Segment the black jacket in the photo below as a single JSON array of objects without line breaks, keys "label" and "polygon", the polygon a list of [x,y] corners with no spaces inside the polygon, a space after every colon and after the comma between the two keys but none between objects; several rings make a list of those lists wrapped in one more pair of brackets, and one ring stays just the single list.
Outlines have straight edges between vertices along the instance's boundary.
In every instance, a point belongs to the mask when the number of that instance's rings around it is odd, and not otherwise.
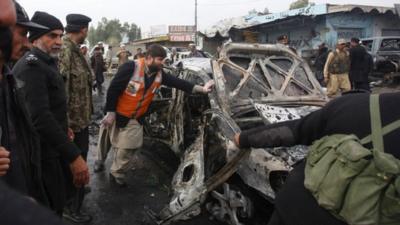
[{"label": "black jacket", "polygon": [[370,67],[368,55],[369,55],[365,48],[359,45],[359,46],[354,47],[349,50],[350,56],[350,65],[349,78],[351,82],[368,82],[368,76],[370,71]]},{"label": "black jacket", "polygon": [[26,102],[35,128],[40,135],[42,152],[42,160],[51,160],[61,158],[67,162],[71,162],[77,158],[81,153],[79,149],[74,143],[70,141],[67,135],[68,124],[67,117],[67,109],[65,88],[63,79],[58,70],[57,62],[48,55],[34,47],[30,52],[26,53],[18,62],[14,67],[13,72],[17,78],[21,80],[21,88],[26,92]]},{"label": "black jacket", "polygon": [[16,88],[16,81],[7,67],[3,71],[3,79],[0,88],[0,122],[1,134],[0,138],[1,142],[0,145],[4,147],[11,152],[10,158],[11,160],[10,167],[6,175],[0,178],[14,189],[25,195],[29,195],[46,206],[48,202],[42,182],[41,159],[41,155],[39,138],[34,128],[28,113],[21,91]]},{"label": "black jacket", "polygon": [[91,66],[95,74],[96,82],[96,83],[100,85],[101,84],[104,82],[104,77],[103,73],[105,72],[105,63],[102,54],[96,52],[91,58]]},{"label": "black jacket", "polygon": [[[133,75],[135,68],[135,64],[132,60],[122,65],[119,69],[112,81],[108,89],[106,101],[105,112],[116,112],[119,97],[123,92],[126,88],[132,75]],[[162,85],[179,89],[188,93],[192,92],[194,85],[184,80],[175,77],[169,74],[162,73]],[[125,127],[128,122],[130,118],[117,114],[116,122],[118,127]],[[154,82],[155,76],[149,77],[145,76],[145,85],[146,91],[150,86]]]},{"label": "black jacket", "polygon": [[[371,133],[369,103],[369,94],[351,94],[332,101],[320,110],[314,112],[302,119],[256,128],[248,131],[244,131],[240,136],[240,145],[243,147],[263,147],[290,146],[298,144],[309,145],[324,136],[332,134],[354,134],[361,139]],[[325,210],[321,208],[311,194],[304,187],[304,163],[300,163],[291,173],[286,183],[278,195],[276,201],[276,208],[278,213],[283,220],[285,225],[302,225],[325,224],[329,225],[344,224],[343,222],[337,220]],[[392,93],[388,94],[382,94],[380,98],[380,105],[382,121],[382,126],[385,126],[399,119],[400,119],[400,93]],[[400,151],[398,147],[398,141],[400,138],[400,130],[396,130],[384,137],[385,151],[400,159]],[[371,147],[370,143],[367,147]]]},{"label": "black jacket", "polygon": [[324,71],[324,67],[329,53],[328,48],[324,47],[323,49],[319,50],[319,52],[317,56],[314,64],[316,71]]},{"label": "black jacket", "polygon": [[3,225],[63,225],[64,223],[52,212],[44,207],[37,204],[27,197],[23,196],[7,187],[3,182],[0,182],[0,202],[3,202],[2,207],[0,207],[1,223]]}]

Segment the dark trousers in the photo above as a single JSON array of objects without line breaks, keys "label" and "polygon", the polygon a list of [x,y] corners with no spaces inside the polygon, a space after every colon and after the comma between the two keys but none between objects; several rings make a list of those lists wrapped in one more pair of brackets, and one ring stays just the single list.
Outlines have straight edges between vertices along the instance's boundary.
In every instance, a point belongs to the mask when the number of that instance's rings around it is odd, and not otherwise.
[{"label": "dark trousers", "polygon": [[268,223],[268,225],[285,225],[281,219],[277,211],[274,211],[274,212],[271,217]]},{"label": "dark trousers", "polygon": [[[69,199],[67,203],[67,206],[70,211],[75,212],[79,212],[81,208],[84,198],[85,190],[84,192],[84,187],[80,188],[76,188],[73,184],[70,184],[68,190],[69,188]],[[78,132],[74,133],[75,135],[74,143],[79,147],[82,153],[83,154],[81,154],[85,161],[87,160],[88,151],[89,147],[89,131],[88,127]]]},{"label": "dark trousers", "polygon": [[61,161],[58,157],[54,159],[48,159],[42,160],[42,176],[44,188],[49,201],[49,205],[50,209],[57,213],[60,217],[66,202],[66,186],[65,177]]},{"label": "dark trousers", "polygon": [[82,130],[79,132],[74,133],[75,135],[74,143],[79,147],[82,153],[82,157],[86,160],[85,161],[87,160],[87,156],[89,147],[89,130],[87,126],[86,128]]},{"label": "dark trousers", "polygon": [[335,217],[328,211],[321,207],[310,192],[304,187],[304,182],[305,176],[304,172],[305,168],[305,163],[304,161],[295,166],[294,168],[290,173],[285,183],[278,193],[275,202],[275,211],[268,225],[341,225],[347,225]]},{"label": "dark trousers", "polygon": [[324,81],[324,78],[323,71],[316,71],[315,75],[317,80],[318,80],[319,84],[320,82],[321,87],[325,87],[326,85]]},{"label": "dark trousers", "polygon": [[368,81],[364,82],[353,81],[352,84],[352,89],[359,90],[361,90],[370,91],[370,87]]}]

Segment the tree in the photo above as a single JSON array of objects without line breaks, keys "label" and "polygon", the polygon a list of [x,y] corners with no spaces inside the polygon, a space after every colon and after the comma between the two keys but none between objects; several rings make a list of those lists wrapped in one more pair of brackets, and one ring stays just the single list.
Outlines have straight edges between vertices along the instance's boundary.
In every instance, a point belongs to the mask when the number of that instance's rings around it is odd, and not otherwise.
[{"label": "tree", "polygon": [[137,30],[137,31],[136,35],[137,39],[142,39],[142,29],[139,27]]},{"label": "tree", "polygon": [[125,33],[129,39],[129,41],[133,41],[141,38],[141,31],[139,27],[134,23],[130,24],[127,22],[122,23],[117,19],[108,20],[108,19],[103,17],[97,25],[97,27],[91,26],[89,29],[88,39],[90,44],[93,45],[100,41],[106,42],[107,44],[114,45],[118,45],[121,41]]},{"label": "tree", "polygon": [[248,15],[258,15],[258,14],[257,10],[253,8],[253,9],[248,12]]},{"label": "tree", "polygon": [[265,11],[260,12],[255,9],[250,10],[248,13],[248,15],[253,16],[258,16],[271,14],[271,13],[267,7],[263,10]]},{"label": "tree", "polygon": [[271,14],[270,10],[266,7],[263,12],[263,15],[266,15]]},{"label": "tree", "polygon": [[290,10],[295,9],[303,8],[308,6],[309,5],[314,5],[316,4],[308,1],[310,0],[298,0],[296,1],[292,3],[291,3],[289,8]]}]

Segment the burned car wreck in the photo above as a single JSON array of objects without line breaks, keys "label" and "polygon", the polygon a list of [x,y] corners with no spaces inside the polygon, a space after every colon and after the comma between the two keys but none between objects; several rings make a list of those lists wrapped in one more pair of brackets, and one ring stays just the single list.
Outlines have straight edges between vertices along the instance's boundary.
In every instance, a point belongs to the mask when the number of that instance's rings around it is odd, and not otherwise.
[{"label": "burned car wreck", "polygon": [[388,36],[386,37],[379,37],[365,38],[361,40],[363,45],[371,55],[373,59],[373,75],[377,77],[386,77],[390,76],[395,77],[400,77],[400,36]]},{"label": "burned car wreck", "polygon": [[189,94],[164,88],[152,108],[152,112],[145,123],[145,131],[146,135],[168,145],[173,152],[181,158],[181,163],[173,178],[172,187],[174,193],[169,204],[159,213],[147,211],[158,224],[169,224],[175,221],[189,219],[207,210],[214,219],[231,224],[251,224],[256,210],[256,197],[272,205],[276,193],[294,164],[305,157],[307,147],[299,146],[291,148],[259,149],[238,149],[232,141],[235,133],[262,125],[301,118],[324,105],[327,99],[307,64],[289,49],[281,45],[242,44],[228,43],[222,49],[220,59],[214,60],[203,58],[190,58],[177,63],[174,69],[180,78],[199,84],[203,84],[213,78],[216,87],[208,96]]}]

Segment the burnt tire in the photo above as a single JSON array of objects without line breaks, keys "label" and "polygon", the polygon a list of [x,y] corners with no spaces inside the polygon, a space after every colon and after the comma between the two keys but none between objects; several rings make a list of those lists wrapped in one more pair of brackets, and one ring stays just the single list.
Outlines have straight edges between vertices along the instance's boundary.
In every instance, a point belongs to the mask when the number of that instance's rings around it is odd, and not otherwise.
[{"label": "burnt tire", "polygon": [[172,176],[175,173],[179,166],[180,162],[179,158],[176,155],[166,144],[158,141],[151,140],[146,138],[144,141],[143,147],[140,152],[150,160],[152,161],[163,170],[163,171]]},{"label": "burnt tire", "polygon": [[[237,191],[247,198],[251,200],[252,216],[249,218],[239,218],[240,223],[248,225],[263,225],[267,224],[273,212],[273,204],[268,201],[264,198],[254,189],[246,185],[236,173],[226,182],[229,184],[231,190]],[[209,194],[205,205],[212,203],[216,204],[217,200]],[[217,188],[217,192],[222,193],[223,191],[223,186]],[[206,206],[205,212],[206,211],[211,215]]]}]

